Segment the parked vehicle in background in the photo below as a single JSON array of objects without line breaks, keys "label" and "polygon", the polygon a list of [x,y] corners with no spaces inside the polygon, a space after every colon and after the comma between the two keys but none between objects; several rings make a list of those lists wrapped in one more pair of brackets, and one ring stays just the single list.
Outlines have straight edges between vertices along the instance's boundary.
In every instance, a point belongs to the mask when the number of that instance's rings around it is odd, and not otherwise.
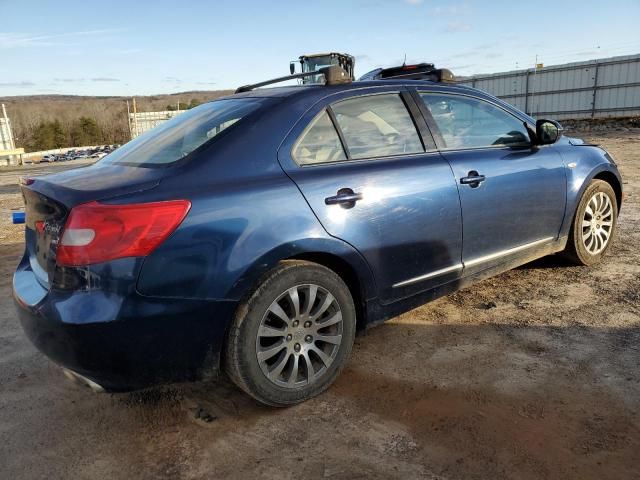
[{"label": "parked vehicle in background", "polygon": [[[354,80],[355,57],[345,53],[329,52],[331,53],[325,53],[301,55],[297,61],[290,61],[290,72],[292,75],[296,73],[298,63],[302,73],[306,73],[320,70],[322,68],[334,65],[339,66],[346,72],[351,80]],[[316,75],[311,75],[303,77],[300,81],[303,84],[324,83],[324,76],[320,74]]]},{"label": "parked vehicle in background", "polygon": [[328,84],[261,89],[246,86],[237,94],[200,105],[143,134],[90,167],[23,181],[22,190],[26,207],[26,249],[12,282],[21,323],[31,342],[75,377],[97,389],[126,390],[163,382],[209,378],[221,365],[238,387],[266,405],[285,406],[303,401],[328,389],[348,360],[356,330],[384,321],[428,301],[542,256],[559,253],[580,266],[599,262],[611,245],[622,200],[622,181],[614,160],[604,149],[562,136],[562,127],[554,120],[534,119],[482,91],[450,84],[400,79],[350,82],[332,67],[324,72]]},{"label": "parked vehicle in background", "polygon": [[82,159],[87,158],[88,155],[86,151],[84,150],[78,150],[80,151],[76,151],[72,158],[74,160]]},{"label": "parked vehicle in background", "polygon": [[40,163],[48,162],[46,163],[48,163],[57,161],[55,155],[47,154],[49,155],[45,155],[41,158]]},{"label": "parked vehicle in background", "polygon": [[103,151],[99,151],[99,152],[92,153],[88,158],[94,159],[98,159],[102,158],[107,155],[107,153]]}]

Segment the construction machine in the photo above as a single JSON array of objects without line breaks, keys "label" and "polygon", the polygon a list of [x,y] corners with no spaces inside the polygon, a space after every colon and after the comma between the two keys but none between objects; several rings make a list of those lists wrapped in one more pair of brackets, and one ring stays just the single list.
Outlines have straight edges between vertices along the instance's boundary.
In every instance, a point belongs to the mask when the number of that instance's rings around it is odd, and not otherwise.
[{"label": "construction machine", "polygon": [[[329,52],[331,53],[321,53],[317,54],[301,55],[297,61],[290,61],[290,71],[291,75],[296,74],[297,64],[299,64],[301,73],[313,72],[331,66],[338,66],[347,72],[351,80],[355,80],[354,76],[355,58],[351,55],[343,53]],[[313,75],[300,78],[301,84],[315,84],[324,82],[324,75]]]}]

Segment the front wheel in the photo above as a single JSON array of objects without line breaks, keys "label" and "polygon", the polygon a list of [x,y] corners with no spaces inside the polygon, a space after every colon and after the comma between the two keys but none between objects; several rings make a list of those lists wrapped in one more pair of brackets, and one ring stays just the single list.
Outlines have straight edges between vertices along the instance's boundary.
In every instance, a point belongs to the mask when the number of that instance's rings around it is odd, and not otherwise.
[{"label": "front wheel", "polygon": [[601,180],[593,180],[586,189],[577,208],[570,232],[565,254],[570,260],[579,265],[591,265],[598,262],[610,247],[614,234],[617,222],[618,210],[615,192],[609,183]]},{"label": "front wheel", "polygon": [[225,368],[230,378],[236,385],[262,403],[273,406],[286,406],[302,402],[320,393],[330,386],[348,360],[354,340],[356,323],[355,308],[348,288],[336,273],[320,265],[303,261],[283,261],[267,276],[249,298],[241,305],[231,326],[225,349]]}]

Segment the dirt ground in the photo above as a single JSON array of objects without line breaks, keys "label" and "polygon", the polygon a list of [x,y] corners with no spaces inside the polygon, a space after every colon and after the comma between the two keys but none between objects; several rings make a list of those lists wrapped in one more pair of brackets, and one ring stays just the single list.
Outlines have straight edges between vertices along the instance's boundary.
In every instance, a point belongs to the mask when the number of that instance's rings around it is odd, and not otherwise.
[{"label": "dirt ground", "polygon": [[[359,337],[347,369],[327,393],[302,405],[280,411],[259,406],[225,382],[164,387],[132,394],[97,394],[67,381],[59,369],[31,346],[20,329],[11,298],[11,276],[22,249],[22,227],[8,224],[8,209],[20,206],[15,170],[0,171],[0,479],[62,478],[208,478],[455,479],[623,479],[640,478],[640,176],[640,129],[623,131],[601,132],[589,139],[604,144],[619,162],[625,180],[626,200],[621,213],[617,239],[605,262],[592,268],[568,266],[555,257],[540,260],[409,312]],[[62,168],[66,166],[29,167],[36,171]]]}]

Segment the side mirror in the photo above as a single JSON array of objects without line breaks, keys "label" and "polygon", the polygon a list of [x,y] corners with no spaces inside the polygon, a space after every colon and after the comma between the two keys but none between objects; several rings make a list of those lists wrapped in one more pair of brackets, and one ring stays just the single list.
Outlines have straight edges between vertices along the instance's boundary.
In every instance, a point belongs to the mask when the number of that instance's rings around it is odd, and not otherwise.
[{"label": "side mirror", "polygon": [[290,64],[290,74],[292,75],[296,73],[296,63],[295,61],[291,61]]},{"label": "side mirror", "polygon": [[561,136],[564,128],[557,121],[545,119],[536,120],[536,134],[537,144],[539,145],[554,144]]}]

